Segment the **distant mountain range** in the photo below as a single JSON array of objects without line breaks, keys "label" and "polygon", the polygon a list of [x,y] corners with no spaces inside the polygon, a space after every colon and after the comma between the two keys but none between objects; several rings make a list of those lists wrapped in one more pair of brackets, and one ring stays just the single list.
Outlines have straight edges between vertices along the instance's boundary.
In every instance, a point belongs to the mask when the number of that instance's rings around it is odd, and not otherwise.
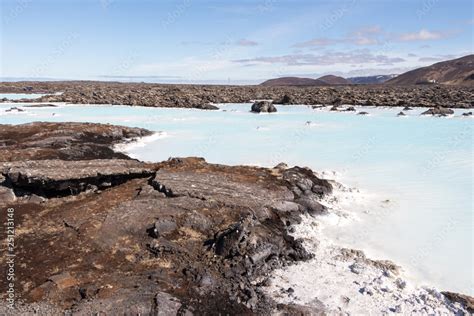
[{"label": "distant mountain range", "polygon": [[323,81],[330,85],[345,85],[350,84],[352,83],[348,80],[342,77],[333,75],[326,75],[319,78],[317,79]]},{"label": "distant mountain range", "polygon": [[322,80],[309,78],[291,77],[280,77],[282,78],[271,79],[264,82],[259,85],[266,86],[325,86],[330,85]]},{"label": "distant mountain range", "polygon": [[311,78],[289,77],[284,77],[273,79],[268,80],[260,84],[266,86],[317,86],[340,85],[346,85],[352,83],[346,79],[342,77],[331,75],[327,75],[316,79]]},{"label": "distant mountain range", "polygon": [[455,59],[437,63],[430,66],[416,69],[400,75],[393,74],[387,75],[364,76],[345,78],[338,76],[330,75],[326,75],[316,79],[311,78],[289,77],[285,77],[268,80],[260,84],[264,86],[320,86],[339,85],[362,84],[383,84],[400,85],[431,84],[466,85],[474,85],[474,55],[470,55]]},{"label": "distant mountain range", "polygon": [[352,77],[346,79],[349,81],[353,84],[381,84],[389,80],[398,76],[397,74],[391,74],[389,75],[382,75],[366,76]]},{"label": "distant mountain range", "polygon": [[340,85],[363,84],[380,84],[384,82],[397,76],[398,75],[389,75],[367,76],[344,78],[339,76],[331,75],[326,75],[316,79],[311,78],[291,77],[284,77],[273,79],[268,80],[260,84],[266,86],[317,86]]},{"label": "distant mountain range", "polygon": [[400,75],[386,82],[387,84],[398,85],[407,85],[418,84],[435,83],[453,85],[474,85],[474,54],[455,59],[436,63],[430,66],[416,69]]}]

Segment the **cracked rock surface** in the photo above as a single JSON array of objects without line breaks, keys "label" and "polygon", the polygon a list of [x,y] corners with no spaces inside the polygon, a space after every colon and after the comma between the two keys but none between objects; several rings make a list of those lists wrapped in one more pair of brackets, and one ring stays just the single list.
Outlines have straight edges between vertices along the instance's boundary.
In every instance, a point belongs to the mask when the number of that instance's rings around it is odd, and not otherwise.
[{"label": "cracked rock surface", "polygon": [[145,167],[143,163],[131,160],[123,160],[115,159],[112,161],[108,159],[100,160],[82,160],[78,161],[44,160],[0,163],[0,171],[4,178],[4,183],[15,190],[19,193],[23,191],[47,197],[72,195],[77,194],[88,189],[102,189],[114,186],[122,183],[134,178],[142,178],[150,176],[154,171]]}]

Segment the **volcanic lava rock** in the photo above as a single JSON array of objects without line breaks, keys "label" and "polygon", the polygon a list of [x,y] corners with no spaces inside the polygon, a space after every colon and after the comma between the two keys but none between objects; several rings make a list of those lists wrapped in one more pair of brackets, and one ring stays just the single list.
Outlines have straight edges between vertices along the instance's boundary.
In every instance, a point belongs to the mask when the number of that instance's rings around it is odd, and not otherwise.
[{"label": "volcanic lava rock", "polygon": [[295,202],[300,205],[300,209],[304,212],[312,216],[322,215],[323,214],[327,214],[327,208],[318,202],[318,199],[314,197],[303,197],[296,199]]},{"label": "volcanic lava rock", "polygon": [[359,112],[358,111],[357,115],[367,115],[370,113],[363,111]]},{"label": "volcanic lava rock", "polygon": [[206,104],[200,104],[196,106],[196,108],[206,110],[216,110],[220,109],[216,106],[208,103]]},{"label": "volcanic lava rock", "polygon": [[232,258],[238,255],[242,255],[239,248],[245,248],[245,243],[248,237],[245,227],[242,223],[236,223],[225,229],[217,233],[214,238],[214,246],[216,254],[223,256],[227,258]]},{"label": "volcanic lava rock", "polygon": [[396,115],[399,116],[405,116],[407,115],[403,112],[400,112]]},{"label": "volcanic lava rock", "polygon": [[177,229],[177,225],[175,220],[171,217],[169,218],[161,218],[156,221],[153,226],[147,230],[149,235],[154,238],[158,238],[165,235],[173,232]]},{"label": "volcanic lava rock", "polygon": [[277,110],[276,108],[271,101],[256,101],[253,105],[252,104],[251,111],[257,113],[266,112],[270,113],[277,112]]},{"label": "volcanic lava rock", "polygon": [[13,188],[20,193],[25,192],[47,197],[56,196],[63,196],[82,192],[89,188],[94,187],[101,189],[111,187],[127,181],[134,178],[144,178],[153,175],[154,171],[145,167],[143,163],[130,160],[107,160],[66,161],[56,160],[25,161],[0,163],[0,171],[5,178],[7,183]]},{"label": "volcanic lava rock", "polygon": [[421,115],[435,115],[444,116],[452,114],[454,114],[454,112],[452,109],[441,107],[434,107],[436,108],[432,108],[426,111],[421,113]]},{"label": "volcanic lava rock", "polygon": [[10,203],[15,201],[16,199],[15,193],[14,193],[13,189],[3,185],[0,185],[0,200],[4,202],[5,203]]},{"label": "volcanic lava rock", "polygon": [[100,124],[82,123],[56,123],[37,122],[33,123],[14,125],[0,125],[0,161],[41,160],[50,159],[73,160],[108,159],[114,158],[123,159],[131,159],[124,154],[114,151],[111,147],[120,142],[131,141],[136,138],[150,135],[153,133],[145,129]]},{"label": "volcanic lava rock", "polygon": [[283,178],[286,182],[289,189],[293,192],[296,197],[300,197],[315,194],[321,197],[325,194],[328,194],[332,192],[332,185],[326,180],[318,178],[314,174],[311,170],[307,168],[297,167],[286,169],[283,172]]},{"label": "volcanic lava rock", "polygon": [[4,111],[6,112],[10,112],[15,111],[20,112],[24,112],[24,110],[20,108],[16,107],[12,107]]},{"label": "volcanic lava rock", "polygon": [[47,104],[41,103],[39,104],[34,104],[28,105],[24,105],[24,107],[34,108],[51,107],[57,107],[57,105],[51,104]]},{"label": "volcanic lava rock", "polygon": [[292,99],[290,95],[286,94],[285,94],[278,103],[281,104],[285,105],[292,104]]},{"label": "volcanic lava rock", "polygon": [[[264,185],[256,183],[237,181],[229,175],[206,172],[207,166],[204,160],[198,159],[193,161],[194,170],[190,170],[184,167],[189,161],[178,162],[178,165],[183,164],[183,167],[177,170],[163,169],[159,169],[156,174],[151,183],[155,189],[166,194],[169,197],[180,197],[187,196],[203,200],[218,200],[228,204],[235,204],[255,209],[257,214],[266,217],[267,213],[262,211],[261,206],[270,206],[278,201],[291,200],[293,195],[283,187],[277,187],[270,190]],[[174,165],[177,161],[170,161]],[[217,164],[216,169],[221,168]],[[203,172],[195,172],[201,170]]]},{"label": "volcanic lava rock", "polygon": [[466,112],[461,115],[465,116],[472,116],[473,114],[473,112]]},{"label": "volcanic lava rock", "polygon": [[[368,86],[364,85],[344,86],[311,86],[307,87],[283,86],[268,86],[178,85],[143,83],[128,83],[81,81],[55,81],[53,82],[33,82],[31,85],[34,93],[51,93],[38,99],[37,102],[63,102],[79,104],[121,104],[135,106],[202,108],[204,104],[227,103],[246,103],[256,99],[272,99],[277,103],[314,105],[318,104],[335,105],[343,104],[352,105],[427,107],[445,106],[460,108],[473,108],[474,88],[470,86],[440,86],[420,85],[404,86],[384,85]],[[0,93],[23,93],[24,84],[20,82],[1,82],[0,87]],[[60,90],[63,94],[54,94]],[[286,94],[290,100],[284,99]]]},{"label": "volcanic lava rock", "polygon": [[448,298],[450,300],[454,302],[458,302],[465,306],[466,307],[468,312],[470,313],[474,313],[474,298],[466,295],[450,292],[445,291],[447,292],[442,292],[442,294]]}]

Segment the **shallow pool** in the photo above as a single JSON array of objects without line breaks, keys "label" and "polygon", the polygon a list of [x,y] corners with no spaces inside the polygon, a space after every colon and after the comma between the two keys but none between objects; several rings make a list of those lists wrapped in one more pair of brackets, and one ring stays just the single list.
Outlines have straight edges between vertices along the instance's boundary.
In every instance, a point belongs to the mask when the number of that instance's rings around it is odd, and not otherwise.
[{"label": "shallow pool", "polygon": [[0,99],[6,98],[10,100],[29,99],[36,99],[46,95],[47,94],[36,94],[18,93],[0,93]]}]

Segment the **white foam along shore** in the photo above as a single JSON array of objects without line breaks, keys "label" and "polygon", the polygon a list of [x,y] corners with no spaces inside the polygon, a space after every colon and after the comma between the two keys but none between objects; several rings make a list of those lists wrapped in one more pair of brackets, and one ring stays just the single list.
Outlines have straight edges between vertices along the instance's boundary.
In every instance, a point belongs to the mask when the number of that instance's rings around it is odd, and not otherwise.
[{"label": "white foam along shore", "polygon": [[139,158],[132,154],[131,150],[142,147],[144,147],[148,144],[160,139],[168,137],[167,132],[157,131],[152,134],[148,136],[137,138],[128,139],[121,143],[117,144],[113,146],[113,150],[126,154],[133,158]]},{"label": "white foam along shore", "polygon": [[358,315],[406,314],[415,315],[465,315],[469,314],[465,307],[458,303],[451,302],[435,288],[420,286],[407,277],[401,268],[390,261],[382,260],[374,260],[367,258],[363,251],[346,248],[339,245],[333,240],[324,235],[323,230],[324,225],[337,225],[342,229],[358,216],[346,210],[350,203],[366,197],[356,189],[350,189],[334,181],[334,193],[326,198],[323,203],[329,208],[329,215],[325,215],[315,218],[308,216],[304,218],[301,224],[297,225],[293,234],[297,238],[302,238],[306,249],[314,254],[314,259],[274,271],[271,284],[266,288],[267,293],[279,303],[293,303],[324,311],[329,314]]}]

